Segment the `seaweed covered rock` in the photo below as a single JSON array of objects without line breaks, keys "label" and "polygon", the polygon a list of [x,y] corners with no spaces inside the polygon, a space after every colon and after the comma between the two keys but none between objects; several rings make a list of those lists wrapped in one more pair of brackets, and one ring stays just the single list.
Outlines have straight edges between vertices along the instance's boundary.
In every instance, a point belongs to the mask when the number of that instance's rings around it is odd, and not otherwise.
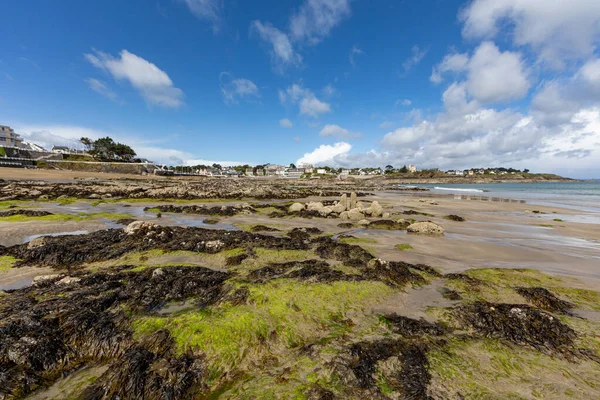
[{"label": "seaweed covered rock", "polygon": [[315,251],[321,258],[330,259],[341,261],[350,266],[366,266],[370,260],[374,259],[374,256],[359,246],[340,243],[327,238],[317,247]]},{"label": "seaweed covered rock", "polygon": [[387,261],[379,259],[373,259],[368,262],[367,268],[363,271],[363,276],[371,280],[378,280],[383,282],[392,287],[402,287],[409,283],[416,285],[422,285],[427,281],[420,275],[411,270],[412,264],[401,262],[391,261]]},{"label": "seaweed covered rock", "polygon": [[381,220],[371,221],[366,227],[367,229],[390,230],[406,230],[410,223],[407,221],[400,222],[391,220],[387,220],[383,219],[385,220]]},{"label": "seaweed covered rock", "polygon": [[206,386],[201,383],[207,372],[203,360],[190,353],[177,356],[173,348],[173,344],[168,332],[159,330],[139,344],[134,345],[115,361],[107,371],[90,387],[85,390],[81,397],[92,399],[116,399],[120,398],[153,399],[184,399],[189,397]]},{"label": "seaweed covered rock", "polygon": [[544,288],[540,287],[518,287],[514,290],[535,306],[552,312],[557,312],[565,314],[570,314],[570,311],[573,306],[570,302],[558,298],[555,294]]},{"label": "seaweed covered rock", "polygon": [[450,220],[458,222],[464,222],[465,220],[466,219],[462,217],[457,215],[452,214],[450,215],[446,216],[443,218]]},{"label": "seaweed covered rock", "polygon": [[112,229],[93,232],[85,235],[46,237],[44,246],[31,248],[26,244],[13,246],[5,249],[4,253],[18,258],[17,266],[25,265],[48,266],[61,269],[77,269],[81,264],[116,259],[130,252],[138,252],[156,249],[167,251],[181,250],[198,252],[213,253],[237,248],[258,247],[287,250],[307,250],[310,244],[288,238],[238,231],[215,230],[192,227],[177,227],[161,226],[141,221],[137,221],[124,229]]},{"label": "seaweed covered rock", "polygon": [[405,337],[420,336],[424,335],[439,336],[443,335],[449,332],[448,329],[439,323],[435,322],[429,322],[421,318],[420,320],[413,319],[408,317],[395,314],[388,314],[383,316],[385,320],[389,325],[393,333],[399,334]]},{"label": "seaweed covered rock", "polygon": [[399,339],[386,338],[373,341],[365,341],[356,343],[350,346],[348,357],[343,354],[335,361],[335,369],[349,393],[365,398],[386,398],[377,384],[383,378],[387,382],[387,386],[395,392],[396,398],[413,399],[428,399],[427,390],[431,377],[428,371],[427,347],[423,344],[415,343]]},{"label": "seaweed covered rock", "polygon": [[[160,340],[164,345],[155,344],[152,348],[161,349],[150,354],[135,345],[125,310],[136,312],[152,312],[168,302],[194,298],[199,307],[214,304],[223,297],[224,283],[230,274],[197,267],[164,267],[159,275],[152,268],[139,272],[82,273],[67,285],[54,284],[58,278],[41,282],[37,285],[14,291],[0,301],[0,390],[0,394],[8,398],[21,397],[58,378],[63,374],[83,365],[125,357],[115,364],[115,369],[124,372],[120,379],[113,375],[106,385],[120,384],[130,376],[150,383],[157,370],[139,367],[147,364],[162,365],[162,386],[166,389],[172,380],[166,376],[175,377],[191,369],[194,361],[168,355],[167,339]],[[133,369],[119,370],[129,363],[136,364],[138,357],[141,364]],[[127,385],[118,390],[134,390]]]},{"label": "seaweed covered rock", "polygon": [[272,263],[267,266],[250,272],[247,278],[252,282],[263,283],[273,279],[282,278],[298,279],[311,282],[355,281],[361,280],[361,277],[356,275],[348,275],[338,270],[334,270],[327,262],[319,260],[309,260],[305,261],[295,261],[283,263]]},{"label": "seaweed covered rock", "polygon": [[0,211],[0,218],[5,217],[15,216],[17,215],[29,217],[40,217],[44,216],[53,215],[53,213],[47,211],[37,210],[33,210],[20,209],[16,210]]},{"label": "seaweed covered rock", "polygon": [[275,232],[280,231],[280,230],[276,228],[270,227],[263,225],[255,225],[249,230],[252,232]]},{"label": "seaweed covered rock", "polygon": [[412,224],[407,227],[407,231],[410,233],[430,235],[442,235],[444,232],[444,228],[439,225],[432,222],[417,222]]},{"label": "seaweed covered rock", "polygon": [[241,205],[229,206],[215,206],[213,207],[194,205],[185,206],[163,205],[143,208],[146,211],[152,211],[157,210],[161,212],[180,213],[219,216],[233,216],[239,214],[251,214],[255,212],[254,208],[248,204],[239,204]]},{"label": "seaweed covered rock", "polygon": [[529,345],[541,350],[546,349],[553,352],[567,351],[572,350],[576,334],[574,330],[548,313],[527,305],[480,302],[457,307],[453,310],[453,314],[459,322],[481,334],[487,337],[492,337],[523,345]]}]

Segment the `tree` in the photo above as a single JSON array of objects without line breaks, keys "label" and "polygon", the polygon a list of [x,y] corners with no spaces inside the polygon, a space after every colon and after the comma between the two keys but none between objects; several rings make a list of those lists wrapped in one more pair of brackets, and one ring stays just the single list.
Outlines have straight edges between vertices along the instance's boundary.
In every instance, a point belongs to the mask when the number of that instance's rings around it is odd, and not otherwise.
[{"label": "tree", "polygon": [[220,164],[214,163],[213,162],[212,168],[219,170],[223,168],[222,167]]},{"label": "tree", "polygon": [[523,171],[524,173],[528,173],[531,171],[528,169],[524,169]]},{"label": "tree", "polygon": [[87,151],[91,150],[93,146],[93,141],[90,139],[86,137],[82,137],[79,141],[83,144]]},{"label": "tree", "polygon": [[297,168],[295,164],[294,163],[290,163],[289,168],[294,169],[296,169]]},{"label": "tree", "polygon": [[395,168],[391,165],[388,165],[385,167],[386,171],[391,171]]},{"label": "tree", "polygon": [[408,169],[406,165],[405,165],[398,171],[401,173],[407,173],[408,171]]}]

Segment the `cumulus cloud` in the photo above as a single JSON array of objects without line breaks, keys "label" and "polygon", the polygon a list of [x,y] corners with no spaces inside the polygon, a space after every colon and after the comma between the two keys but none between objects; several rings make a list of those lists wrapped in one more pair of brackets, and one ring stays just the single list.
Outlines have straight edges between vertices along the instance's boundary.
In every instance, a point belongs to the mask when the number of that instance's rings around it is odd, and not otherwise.
[{"label": "cumulus cloud", "polygon": [[304,164],[322,165],[333,161],[335,157],[348,153],[352,148],[350,144],[346,142],[339,142],[332,145],[321,145],[311,152],[309,153],[305,153],[296,163],[297,165]]},{"label": "cumulus cloud", "polygon": [[298,105],[300,114],[316,118],[321,114],[331,112],[331,107],[329,103],[319,100],[312,91],[297,84],[294,84],[285,90],[287,91],[279,90],[279,98],[281,102],[285,104],[288,101]]},{"label": "cumulus cloud", "polygon": [[466,71],[469,61],[469,55],[462,53],[453,53],[445,56],[442,62],[433,68],[430,78],[432,82],[437,84],[443,82],[443,74],[449,72],[458,73]]},{"label": "cumulus cloud", "polygon": [[297,12],[293,14],[290,20],[290,35],[294,41],[304,41],[310,45],[317,44],[329,35],[330,31],[344,19],[350,15],[350,9],[349,0],[306,0],[300,7]]},{"label": "cumulus cloud", "polygon": [[260,97],[260,92],[255,83],[250,80],[243,78],[235,78],[229,73],[223,72],[219,75],[220,87],[224,100],[225,104],[237,104],[240,99],[256,98]]},{"label": "cumulus cloud", "polygon": [[175,86],[167,73],[162,70],[152,63],[126,50],[122,50],[117,58],[109,54],[95,50],[93,53],[84,54],[85,59],[93,65],[98,68],[106,71],[112,75],[114,79],[121,80],[127,80],[140,94],[149,105],[153,105],[170,108],[177,108],[184,104],[184,95],[183,91]]},{"label": "cumulus cloud", "polygon": [[434,83],[442,82],[444,73],[453,72],[457,77],[462,73],[466,73],[466,88],[471,96],[484,103],[503,102],[522,98],[527,94],[531,86],[528,76],[528,71],[524,61],[519,53],[508,51],[501,52],[493,42],[485,41],[478,46],[471,57],[466,54],[448,54],[441,63],[434,67],[430,80]]},{"label": "cumulus cloud", "polygon": [[[547,1],[535,0],[474,0],[459,15],[460,20],[464,23],[462,31],[464,38],[490,38],[501,35],[511,38],[514,44],[520,46],[529,46],[538,53],[541,60],[558,67],[563,67],[563,59],[575,59],[588,56],[594,53],[596,46],[596,42],[600,34],[600,2],[591,0]],[[505,27],[511,31],[507,36],[504,31]]]},{"label": "cumulus cloud", "polygon": [[293,126],[293,122],[286,118],[282,119],[280,119],[279,123],[280,127],[287,128],[292,128]]},{"label": "cumulus cloud", "polygon": [[361,133],[355,132],[351,132],[346,129],[334,124],[329,124],[324,126],[320,132],[320,137],[333,137],[347,139],[363,137]]},{"label": "cumulus cloud", "polygon": [[467,85],[469,92],[477,99],[484,102],[493,102],[504,101],[522,98],[526,95],[530,87],[525,66],[520,54],[508,51],[500,52],[496,45],[491,42],[483,42],[475,51],[469,63],[469,71]]},{"label": "cumulus cloud", "polygon": [[222,14],[224,6],[223,0],[178,0],[185,3],[193,14],[199,19],[209,22],[212,26],[213,32],[217,32],[220,30],[222,22]]}]

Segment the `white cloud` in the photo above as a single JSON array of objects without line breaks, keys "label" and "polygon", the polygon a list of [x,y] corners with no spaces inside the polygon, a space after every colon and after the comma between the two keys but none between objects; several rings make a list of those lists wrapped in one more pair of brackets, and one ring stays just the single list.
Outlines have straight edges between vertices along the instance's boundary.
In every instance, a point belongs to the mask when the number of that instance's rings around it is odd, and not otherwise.
[{"label": "white cloud", "polygon": [[302,62],[302,57],[293,46],[300,47],[305,44],[315,45],[328,36],[331,30],[340,23],[342,19],[350,15],[350,9],[349,0],[306,0],[290,18],[289,32],[282,31],[268,22],[264,23],[255,19],[250,26],[250,31],[257,33],[260,38],[272,47],[270,51],[273,65],[276,71],[281,72],[288,66],[300,66]]},{"label": "white cloud", "polygon": [[88,78],[84,80],[92,90],[113,101],[119,102],[118,95],[113,91],[102,81],[92,78]]},{"label": "white cloud", "polygon": [[149,140],[145,140],[144,136],[132,135],[127,135],[79,126],[65,125],[25,125],[13,123],[16,131],[23,136],[24,140],[38,144],[49,150],[54,145],[60,145],[84,149],[79,142],[80,137],[87,137],[93,139],[109,136],[119,142],[131,145],[139,157],[148,159],[161,164],[174,165],[179,165],[183,163],[186,165],[212,164],[217,163],[224,166],[235,165],[244,165],[248,162],[226,161],[212,161],[201,159],[189,152],[156,145],[156,141]]},{"label": "white cloud", "polygon": [[212,28],[215,33],[219,31],[222,23],[221,16],[223,10],[224,4],[223,0],[179,0],[185,3],[193,14],[198,18],[206,21],[212,24]]},{"label": "white cloud", "polygon": [[350,52],[349,59],[351,65],[354,66],[355,66],[355,57],[359,55],[363,55],[365,54],[364,51],[359,48],[355,45],[356,46],[353,46]]},{"label": "white cloud", "polygon": [[[465,38],[489,38],[503,34],[512,39],[514,44],[520,46],[529,45],[538,53],[541,60],[549,63],[554,66],[562,67],[564,58],[571,59],[590,56],[596,48],[596,42],[600,34],[600,2],[593,0],[550,1],[540,0],[474,0],[461,13],[459,17],[464,24],[462,32]],[[504,28],[512,29],[509,35],[505,35]]]},{"label": "white cloud", "polygon": [[458,53],[453,53],[445,56],[442,62],[433,68],[430,78],[432,82],[437,84],[443,81],[442,73],[452,72],[457,73],[466,71],[468,66],[469,58],[468,54]]},{"label": "white cloud", "polygon": [[350,7],[349,0],[306,0],[295,14],[293,14],[290,20],[290,36],[295,41],[304,41],[311,45],[317,44],[329,35],[330,30],[339,24],[342,20],[350,15]]},{"label": "white cloud", "polygon": [[172,108],[177,108],[184,104],[184,94],[182,90],[174,86],[170,78],[167,74],[152,63],[126,50],[122,50],[120,54],[120,58],[115,58],[109,54],[94,50],[93,54],[89,53],[84,55],[85,59],[95,66],[108,72],[117,80],[127,80],[137,89],[146,102],[150,105]]},{"label": "white cloud", "polygon": [[412,55],[404,61],[402,65],[404,69],[404,73],[407,73],[420,62],[427,53],[428,49],[422,50],[418,45],[414,45],[411,50]]},{"label": "white cloud", "polygon": [[408,106],[412,104],[412,101],[408,99],[403,99],[405,100],[399,100],[400,104],[404,106]]},{"label": "white cloud", "polygon": [[596,59],[588,60],[580,70],[577,77],[581,77],[586,83],[599,89],[600,89],[600,58]]},{"label": "white cloud", "polygon": [[284,128],[293,128],[293,122],[286,118],[279,120],[279,125]]},{"label": "white cloud", "polygon": [[320,137],[332,137],[348,139],[353,138],[357,138],[362,137],[362,134],[355,132],[351,132],[346,129],[334,124],[329,124],[324,126],[320,133]]},{"label": "white cloud", "polygon": [[469,69],[467,85],[470,94],[482,102],[495,102],[519,99],[526,95],[530,87],[525,66],[520,54],[508,51],[502,52],[491,42],[483,42],[475,51],[469,62]]},{"label": "white cloud", "polygon": [[330,104],[322,101],[317,98],[312,91],[297,84],[294,84],[287,88],[285,92],[281,90],[279,92],[279,98],[282,103],[285,103],[288,99],[293,103],[299,105],[299,111],[301,115],[305,115],[317,118],[321,114],[331,112]]},{"label": "white cloud", "polygon": [[251,32],[256,32],[262,40],[268,43],[272,48],[270,52],[273,65],[276,69],[280,70],[287,66],[296,66],[302,64],[302,58],[294,49],[288,35],[268,23],[263,24],[261,21],[256,20],[251,23]]},{"label": "white cloud", "polygon": [[220,87],[222,95],[226,104],[237,104],[240,99],[255,97],[256,98],[260,97],[260,91],[254,82],[244,78],[235,78],[229,73],[223,72],[219,75]]},{"label": "white cloud", "polygon": [[309,153],[305,153],[304,156],[297,160],[296,165],[305,164],[322,165],[328,162],[332,162],[335,157],[348,153],[352,147],[349,143],[343,142],[339,142],[332,145],[321,145],[311,152]]},{"label": "white cloud", "polygon": [[466,73],[466,88],[471,96],[484,103],[503,102],[522,98],[527,94],[531,85],[529,81],[527,68],[520,53],[508,51],[501,52],[493,42],[485,41],[478,46],[471,57],[465,54],[448,54],[441,63],[434,67],[430,80],[435,83],[440,83],[443,79],[443,74],[449,72],[457,74]]}]

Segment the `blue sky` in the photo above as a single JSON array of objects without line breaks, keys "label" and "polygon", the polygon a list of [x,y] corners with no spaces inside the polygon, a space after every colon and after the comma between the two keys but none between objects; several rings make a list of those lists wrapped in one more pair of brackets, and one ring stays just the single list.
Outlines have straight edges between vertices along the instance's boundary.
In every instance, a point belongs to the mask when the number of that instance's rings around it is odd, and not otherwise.
[{"label": "blue sky", "polygon": [[131,145],[140,155],[165,163],[228,162],[289,164],[296,161],[343,166],[400,165],[414,162],[420,167],[455,168],[506,165],[578,176],[600,176],[600,64],[597,47],[600,37],[600,2],[588,0],[549,3],[536,0],[413,1],[317,0],[260,1],[186,0],[84,2],[72,0],[45,2],[25,0],[0,4],[0,114],[0,123],[11,125],[27,139],[44,145],[67,144],[82,136],[100,137],[107,134]]}]

